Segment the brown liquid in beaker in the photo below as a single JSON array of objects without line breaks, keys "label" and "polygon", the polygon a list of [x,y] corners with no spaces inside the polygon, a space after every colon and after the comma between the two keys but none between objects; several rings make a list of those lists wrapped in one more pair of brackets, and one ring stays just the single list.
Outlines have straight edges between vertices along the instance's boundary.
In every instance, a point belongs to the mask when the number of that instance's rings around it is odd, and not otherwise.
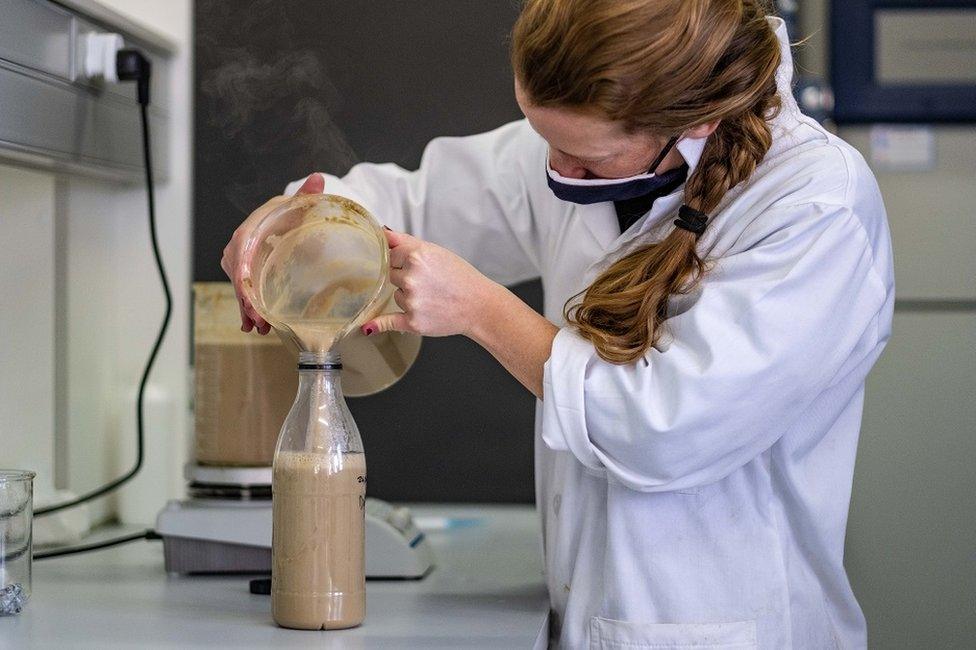
[{"label": "brown liquid in beaker", "polygon": [[196,379],[195,384],[195,460],[200,464],[235,466],[271,466],[280,425],[287,415],[297,389],[294,357],[281,342],[274,337],[261,341],[254,333],[246,337],[239,332],[223,339],[213,334],[196,341],[194,350]]}]

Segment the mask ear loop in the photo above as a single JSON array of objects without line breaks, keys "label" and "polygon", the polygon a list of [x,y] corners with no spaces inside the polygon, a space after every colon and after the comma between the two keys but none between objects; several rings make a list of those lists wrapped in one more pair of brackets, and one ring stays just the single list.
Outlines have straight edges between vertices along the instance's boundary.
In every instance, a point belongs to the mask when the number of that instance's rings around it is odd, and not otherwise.
[{"label": "mask ear loop", "polygon": [[671,151],[676,145],[680,137],[681,136],[674,136],[670,138],[665,146],[659,154],[654,160],[650,166],[649,171],[650,174],[657,175],[657,169]]},{"label": "mask ear loop", "polygon": [[[692,208],[685,203],[679,207],[678,217],[674,222],[675,226],[692,233],[698,238],[704,233],[709,217],[706,213],[700,211]],[[651,173],[656,174],[656,169],[671,150],[678,142],[680,136],[674,136],[668,142],[665,147],[655,160],[651,168]]]}]

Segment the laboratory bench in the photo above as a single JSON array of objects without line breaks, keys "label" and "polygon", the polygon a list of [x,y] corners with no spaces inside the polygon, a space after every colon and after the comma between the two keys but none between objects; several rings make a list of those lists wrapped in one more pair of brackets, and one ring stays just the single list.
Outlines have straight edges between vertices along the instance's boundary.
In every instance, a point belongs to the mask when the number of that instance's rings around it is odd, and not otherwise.
[{"label": "laboratory bench", "polygon": [[[19,616],[0,617],[0,648],[191,648],[198,647],[311,648],[543,648],[548,604],[542,569],[538,519],[532,507],[504,505],[452,506],[423,505],[410,507],[436,552],[436,567],[422,580],[367,581],[367,615],[362,626],[344,631],[302,631],[279,628],[272,622],[269,596],[249,593],[249,576],[170,576],[164,571],[161,542],[141,541],[89,553],[34,561],[33,597]],[[99,537],[118,535],[121,529],[100,531]]]}]

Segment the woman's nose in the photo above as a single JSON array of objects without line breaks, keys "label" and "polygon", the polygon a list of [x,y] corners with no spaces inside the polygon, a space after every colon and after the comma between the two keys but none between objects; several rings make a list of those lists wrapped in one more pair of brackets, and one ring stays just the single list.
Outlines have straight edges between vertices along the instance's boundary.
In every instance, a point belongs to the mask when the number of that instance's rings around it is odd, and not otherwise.
[{"label": "woman's nose", "polygon": [[549,158],[549,162],[552,169],[563,177],[570,178],[581,179],[586,177],[588,172],[586,168],[581,165],[573,158],[555,150],[550,149]]}]

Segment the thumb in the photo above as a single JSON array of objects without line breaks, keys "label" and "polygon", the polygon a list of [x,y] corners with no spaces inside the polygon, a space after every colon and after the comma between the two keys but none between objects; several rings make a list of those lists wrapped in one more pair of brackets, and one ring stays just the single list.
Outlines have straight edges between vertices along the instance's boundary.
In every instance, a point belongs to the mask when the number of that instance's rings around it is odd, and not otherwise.
[{"label": "thumb", "polygon": [[399,312],[380,315],[362,325],[360,329],[364,335],[369,336],[379,333],[392,331],[409,332],[413,332],[413,329],[409,326],[407,317],[405,313]]},{"label": "thumb", "polygon": [[305,180],[301,187],[297,190],[297,194],[318,194],[324,192],[325,182],[324,176],[320,173],[311,173]]}]

